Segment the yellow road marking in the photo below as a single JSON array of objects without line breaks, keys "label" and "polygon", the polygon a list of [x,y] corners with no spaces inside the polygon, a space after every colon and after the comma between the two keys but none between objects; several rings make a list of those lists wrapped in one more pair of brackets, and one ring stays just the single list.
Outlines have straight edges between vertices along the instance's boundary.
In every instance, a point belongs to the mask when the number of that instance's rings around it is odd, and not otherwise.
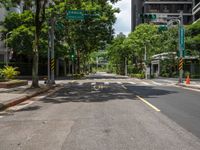
[{"label": "yellow road marking", "polygon": [[139,96],[135,96],[142,101],[155,110],[155,111],[160,112],[160,110],[156,107],[144,99]]}]

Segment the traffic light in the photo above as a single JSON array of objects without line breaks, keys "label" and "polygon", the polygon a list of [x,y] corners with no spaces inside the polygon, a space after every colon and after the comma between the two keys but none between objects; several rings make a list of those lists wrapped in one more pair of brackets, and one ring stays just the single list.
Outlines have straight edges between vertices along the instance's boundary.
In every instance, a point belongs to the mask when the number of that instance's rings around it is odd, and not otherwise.
[{"label": "traffic light", "polygon": [[157,18],[156,14],[140,14],[140,18],[144,19],[148,19],[153,20],[157,19]]}]

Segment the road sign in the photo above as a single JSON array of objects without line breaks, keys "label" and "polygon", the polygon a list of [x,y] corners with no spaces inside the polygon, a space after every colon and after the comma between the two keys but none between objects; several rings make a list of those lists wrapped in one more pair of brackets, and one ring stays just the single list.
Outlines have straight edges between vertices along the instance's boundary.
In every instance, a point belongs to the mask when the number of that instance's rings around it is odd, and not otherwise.
[{"label": "road sign", "polygon": [[182,51],[182,54],[184,58],[185,50],[185,31],[184,27],[180,27],[179,31],[180,29],[179,33],[180,31],[180,37],[179,41],[180,43],[180,51]]},{"label": "road sign", "polygon": [[72,20],[84,20],[84,11],[82,10],[67,10],[67,19]]}]

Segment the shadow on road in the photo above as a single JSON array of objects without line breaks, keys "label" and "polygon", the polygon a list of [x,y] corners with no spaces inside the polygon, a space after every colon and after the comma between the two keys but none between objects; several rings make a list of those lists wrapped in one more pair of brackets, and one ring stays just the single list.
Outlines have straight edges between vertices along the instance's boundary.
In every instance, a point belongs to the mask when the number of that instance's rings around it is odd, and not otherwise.
[{"label": "shadow on road", "polygon": [[107,86],[103,87],[103,83],[97,83],[97,85],[91,87],[91,83],[85,83],[81,86],[75,83],[74,83],[58,91],[52,95],[42,100],[45,103],[58,103],[77,102],[84,102],[88,103],[93,102],[102,102],[114,100],[137,100],[136,95],[140,95],[138,91],[141,91],[145,98],[146,97],[150,97],[158,95],[165,95],[173,93],[173,92],[165,90],[155,89],[152,88],[154,87],[147,87],[135,86],[127,90],[123,89],[120,85],[113,83]]}]

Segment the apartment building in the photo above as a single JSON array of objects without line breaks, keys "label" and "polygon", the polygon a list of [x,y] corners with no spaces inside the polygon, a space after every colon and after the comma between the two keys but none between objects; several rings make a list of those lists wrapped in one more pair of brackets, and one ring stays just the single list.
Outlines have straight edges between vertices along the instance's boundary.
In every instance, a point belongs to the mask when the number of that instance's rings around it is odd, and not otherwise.
[{"label": "apartment building", "polygon": [[198,20],[200,20],[200,0],[193,0],[193,10],[192,8],[193,20],[194,22]]},{"label": "apartment building", "polygon": [[157,15],[157,19],[153,21],[154,22],[158,24],[161,23],[166,23],[167,21],[166,17],[177,17],[180,15],[180,11],[183,11],[183,20],[184,24],[188,24],[192,23],[193,19],[192,9],[193,7],[193,0],[132,0],[132,30],[134,30],[135,26],[136,26],[141,23],[152,21],[147,19],[145,19],[141,20],[140,15],[145,13],[148,14],[155,14]]},{"label": "apartment building", "polygon": [[[18,5],[15,7],[11,7],[9,10],[9,11],[4,8],[5,7],[0,7],[0,22],[4,21],[5,18],[8,12],[12,12],[21,13],[22,11],[22,5]],[[7,54],[6,56],[7,51],[5,45],[5,43],[4,42],[0,40],[0,62],[5,62],[6,60],[6,58]],[[3,26],[0,26],[0,30],[2,27]],[[0,35],[1,37],[1,32]]]},{"label": "apartment building", "polygon": [[[5,62],[6,58],[5,51],[6,53],[5,47],[3,41],[0,40],[0,62]],[[1,23],[4,19],[7,13],[8,12],[4,9],[6,8],[0,8],[0,21]],[[2,28],[0,25],[0,30]],[[1,32],[0,35],[1,37]]]}]

